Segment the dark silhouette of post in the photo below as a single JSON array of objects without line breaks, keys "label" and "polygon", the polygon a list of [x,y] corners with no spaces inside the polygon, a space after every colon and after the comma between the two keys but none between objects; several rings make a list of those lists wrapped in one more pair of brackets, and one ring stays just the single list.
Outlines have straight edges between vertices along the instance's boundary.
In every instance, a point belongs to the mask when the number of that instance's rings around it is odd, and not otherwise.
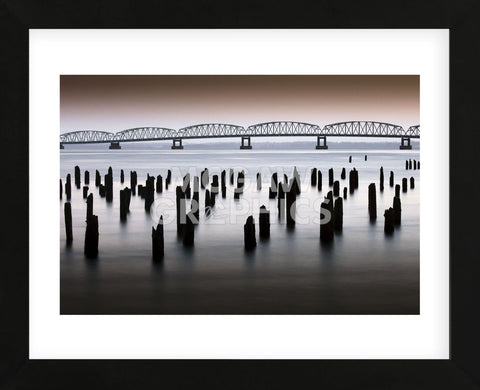
[{"label": "dark silhouette of post", "polygon": [[209,172],[208,168],[205,168],[201,173],[200,179],[201,181],[201,188],[204,189],[209,183]]},{"label": "dark silhouette of post", "polygon": [[230,185],[234,185],[234,171],[231,167],[229,170]]},{"label": "dark silhouette of post", "polygon": [[84,174],[84,183],[85,185],[89,185],[89,171],[85,171]]},{"label": "dark silhouette of post", "polygon": [[130,171],[130,187],[133,195],[136,195],[137,181],[137,175],[136,171]]},{"label": "dark silhouette of post", "polygon": [[163,179],[161,175],[159,175],[157,176],[156,185],[156,192],[158,193],[162,193],[163,191]]},{"label": "dark silhouette of post", "polygon": [[80,170],[79,166],[75,166],[74,171],[74,173],[75,185],[77,189],[80,189],[80,181],[81,179],[80,174]]},{"label": "dark silhouette of post", "polygon": [[262,184],[261,173],[257,173],[256,176],[256,185],[257,191],[261,191],[262,188]]},{"label": "dark silhouette of post", "polygon": [[99,233],[98,228],[98,216],[93,215],[88,218],[87,223],[85,236],[84,251],[84,255],[88,258],[97,258],[98,254]]},{"label": "dark silhouette of post", "polygon": [[268,239],[270,236],[270,211],[266,209],[266,208],[263,204],[260,208],[259,215],[259,227],[260,225],[259,234],[260,238],[264,239]]},{"label": "dark silhouette of post", "polygon": [[188,247],[194,245],[194,225],[195,217],[192,211],[190,211],[186,216],[186,220],[184,228],[183,239],[183,245]]},{"label": "dark silhouette of post", "polygon": [[124,181],[124,171],[125,170],[121,169],[120,174],[120,181],[123,185]]},{"label": "dark silhouette of post", "polygon": [[402,192],[407,192],[408,186],[408,180],[407,178],[403,178],[402,181]]},{"label": "dark silhouette of post", "polygon": [[394,175],[393,171],[390,171],[389,183],[390,187],[393,187],[394,185]]},{"label": "dark silhouette of post", "polygon": [[246,250],[251,250],[255,248],[256,246],[256,241],[255,226],[253,216],[249,216],[246,221],[244,225],[244,246]]},{"label": "dark silhouette of post", "polygon": [[101,182],[101,176],[98,170],[96,170],[95,175],[95,186],[98,187],[100,186]]},{"label": "dark silhouette of post", "polygon": [[60,179],[60,201],[62,198],[63,194],[63,190],[62,179]]},{"label": "dark silhouette of post", "polygon": [[346,179],[346,169],[344,168],[342,168],[341,175],[341,179],[344,180]]},{"label": "dark silhouette of post", "polygon": [[150,212],[150,209],[154,201],[155,185],[155,179],[152,175],[147,178],[146,185],[144,190],[145,198],[145,204],[144,202],[145,211]]},{"label": "dark silhouette of post", "polygon": [[415,181],[414,177],[411,177],[410,180],[410,189],[414,189],[415,187]]},{"label": "dark silhouette of post", "polygon": [[343,199],[340,197],[335,200],[334,209],[334,229],[340,233],[343,229]]},{"label": "dark silhouette of post", "polygon": [[396,184],[395,187],[395,197],[400,197],[400,188],[401,188],[399,184]]},{"label": "dark silhouette of post", "polygon": [[346,201],[347,197],[347,189],[348,191],[347,187],[344,187],[343,190],[343,197]]},{"label": "dark silhouette of post", "polygon": [[107,176],[106,174],[105,177],[105,185],[106,201],[108,202],[112,202],[113,200],[113,172],[111,167],[109,167]]},{"label": "dark silhouette of post", "polygon": [[408,170],[409,168],[409,163],[407,159],[405,162],[405,169]]},{"label": "dark silhouette of post", "polygon": [[371,183],[368,187],[368,207],[370,219],[370,221],[375,221],[377,217],[376,195],[376,188],[375,183]]},{"label": "dark silhouette of post", "polygon": [[160,216],[159,222],[157,225],[156,230],[152,225],[152,257],[154,261],[161,261],[164,257],[164,235],[163,220],[163,216]]},{"label": "dark silhouette of post", "polygon": [[177,234],[182,236],[184,227],[186,220],[186,211],[185,194],[182,190],[182,186],[177,186],[176,189],[176,212],[177,230]]},{"label": "dark silhouette of post", "polygon": [[105,186],[102,184],[100,184],[99,189],[99,194],[101,198],[105,198]]},{"label": "dark silhouette of post", "polygon": [[380,169],[380,191],[384,191],[384,176],[383,165]]},{"label": "dark silhouette of post", "polygon": [[350,154],[349,159],[349,163],[353,162],[352,161],[352,157]]},{"label": "dark silhouette of post", "polygon": [[127,214],[129,210],[129,205],[130,201],[131,193],[130,189],[127,187],[122,190],[120,190],[120,220],[124,222],[127,218]]},{"label": "dark silhouette of post", "polygon": [[413,169],[412,168],[412,161],[413,160],[409,159],[409,170]]},{"label": "dark silhouette of post", "polygon": [[198,224],[199,218],[199,178],[198,176],[194,176],[193,181],[193,195],[191,204],[191,208],[196,219],[196,220]]},{"label": "dark silhouette of post", "polygon": [[190,179],[190,175],[188,172],[183,178],[183,185],[182,189],[185,193],[186,197],[186,199],[191,199],[191,188]]},{"label": "dark silhouette of post", "polygon": [[320,239],[322,243],[331,243],[334,238],[334,206],[332,200],[332,195],[331,191],[330,191],[324,201],[321,205],[320,216]]},{"label": "dark silhouette of post", "polygon": [[86,199],[88,195],[88,193],[89,187],[87,186],[83,186],[82,191],[83,189],[83,199]]},{"label": "dark silhouette of post", "polygon": [[[205,215],[208,216],[210,215],[211,209],[210,191],[207,189],[206,188],[205,195]],[[238,199],[237,194],[235,191],[234,196],[237,200]]]},{"label": "dark silhouette of post", "polygon": [[72,218],[71,203],[67,201],[64,205],[64,213],[65,223],[66,241],[67,245],[70,245],[73,240],[72,225]]},{"label": "dark silhouette of post", "polygon": [[293,177],[290,181],[290,187],[286,193],[286,224],[291,227],[295,226],[296,203],[296,196],[297,194],[294,187],[294,183],[297,181]]},{"label": "dark silhouette of post", "polygon": [[71,178],[70,174],[67,174],[66,180],[65,187],[66,200],[69,201],[71,198]]},{"label": "dark silhouette of post", "polygon": [[413,160],[413,169],[416,170],[417,168],[417,161],[415,160]]},{"label": "dark silhouette of post", "polygon": [[332,187],[333,186],[334,178],[334,173],[333,168],[330,168],[328,172],[329,176],[329,187]]},{"label": "dark silhouette of post", "polygon": [[167,174],[165,184],[165,189],[168,190],[168,187],[171,183],[171,171],[170,168],[167,172]]},{"label": "dark silhouette of post", "polygon": [[339,196],[339,193],[340,189],[339,184],[340,184],[338,180],[336,181],[334,181],[333,186],[333,195],[337,197]]},{"label": "dark silhouette of post", "polygon": [[286,206],[285,196],[285,192],[284,187],[285,189],[284,183],[279,183],[278,190],[278,198],[277,196],[278,202],[277,200],[278,217],[279,219],[283,219],[285,214]]},{"label": "dark silhouette of post", "polygon": [[394,224],[396,225],[400,225],[401,223],[401,201],[399,197],[394,197],[393,200],[394,220]]},{"label": "dark silhouette of post", "polygon": [[93,214],[93,195],[94,194],[90,193],[87,198],[87,200],[86,221],[88,221],[88,218],[92,216]]},{"label": "dark silhouette of post", "polygon": [[367,161],[367,155],[365,155],[364,160]]},{"label": "dark silhouette of post", "polygon": [[317,181],[317,187],[318,191],[321,191],[322,189],[322,174],[320,170],[318,170]]},{"label": "dark silhouette of post", "polygon": [[312,168],[311,171],[311,186],[316,186],[317,182],[317,168]]},{"label": "dark silhouette of post", "polygon": [[388,235],[393,234],[394,230],[394,212],[393,208],[389,207],[391,208],[385,210],[384,217],[385,217],[384,226],[384,233]]}]

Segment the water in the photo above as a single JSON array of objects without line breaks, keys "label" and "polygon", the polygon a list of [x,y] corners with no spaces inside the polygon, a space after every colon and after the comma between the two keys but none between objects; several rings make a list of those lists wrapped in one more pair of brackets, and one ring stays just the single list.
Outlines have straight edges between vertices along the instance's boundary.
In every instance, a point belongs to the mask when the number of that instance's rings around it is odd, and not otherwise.
[{"label": "water", "polygon": [[[419,221],[420,170],[405,170],[405,159],[419,159],[419,151],[379,150],[298,150],[292,149],[262,150],[160,150],[141,148],[126,150],[108,150],[98,146],[68,147],[61,152],[61,177],[63,182],[68,172],[72,177],[73,246],[66,247],[63,208],[65,196],[60,200],[61,216],[60,258],[61,262],[61,314],[419,314]],[[185,249],[176,234],[175,215],[175,188],[187,172],[198,175],[205,166],[209,168],[210,180],[223,169],[227,169],[227,199],[217,198],[215,213],[206,219],[203,210],[205,191],[200,191],[200,224],[195,228],[195,248]],[[348,171],[354,167],[359,171],[359,189],[344,200],[344,225],[342,234],[336,234],[334,244],[328,247],[319,243],[319,213],[321,201],[328,191],[328,168],[334,167],[335,179],[340,181],[341,194],[348,183]],[[278,221],[276,201],[267,199],[271,173],[276,170],[282,179],[284,171],[291,179],[294,165],[301,175],[301,194],[297,199],[297,223],[295,229],[287,229],[284,220]],[[151,213],[145,212],[143,199],[133,195],[127,222],[121,223],[119,217],[119,189],[130,185],[129,170],[137,170],[139,184],[144,184],[147,174],[166,177],[167,168],[172,170],[172,184],[161,194],[157,194]],[[74,188],[74,165],[79,165],[83,176],[84,170],[90,171],[90,190],[94,195],[94,212],[99,218],[99,256],[97,260],[86,260],[83,255],[86,207],[81,190]],[[395,184],[400,184],[403,177],[415,177],[415,189],[401,194],[402,208],[402,224],[390,238],[383,233],[383,211],[393,204],[394,189],[389,186],[389,171],[395,173]],[[165,258],[162,264],[153,263],[151,257],[151,227],[156,225],[160,213],[165,217]],[[103,177],[110,165],[114,170],[114,200],[109,205],[95,187],[95,168]],[[253,252],[245,252],[243,245],[243,223],[251,213],[256,220],[257,246]],[[245,171],[245,191],[240,202],[233,203],[233,189],[228,180],[228,168]],[[271,236],[269,241],[258,240],[258,209],[264,203],[271,212]],[[377,184],[377,222],[369,222],[367,204],[368,185],[371,181]],[[310,185],[310,170],[313,166],[319,168],[323,175],[323,192]],[[385,191],[379,191],[379,166],[385,169]],[[262,191],[256,191],[255,175],[262,171]],[[347,180],[339,180],[342,167],[347,168]],[[125,170],[125,184],[120,184],[120,168]],[[349,154],[353,157],[352,164],[347,163]]]}]

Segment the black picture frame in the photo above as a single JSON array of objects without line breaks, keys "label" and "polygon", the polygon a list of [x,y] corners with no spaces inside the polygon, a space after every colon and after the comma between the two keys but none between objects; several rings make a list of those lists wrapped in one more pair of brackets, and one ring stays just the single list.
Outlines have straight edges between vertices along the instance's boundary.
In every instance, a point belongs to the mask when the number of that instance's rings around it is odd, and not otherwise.
[{"label": "black picture frame", "polygon": [[[283,5],[276,1],[230,3],[224,2],[160,2],[147,5],[126,0],[76,3],[72,2],[5,0],[0,3],[0,23],[2,55],[1,114],[4,195],[2,245],[0,345],[0,385],[15,389],[42,388],[145,388],[155,386],[166,388],[193,388],[201,384],[214,388],[304,388],[312,386],[320,388],[473,389],[480,387],[479,352],[480,345],[478,308],[480,265],[477,246],[479,210],[475,203],[480,199],[478,182],[479,152],[478,125],[473,121],[476,116],[479,85],[479,30],[480,4],[477,0],[384,2],[372,1],[330,1],[288,4]],[[450,30],[450,186],[450,205],[445,205],[445,213],[450,213],[450,285],[451,291],[450,360],[197,360],[30,360],[28,356],[29,328],[28,242],[30,234],[28,224],[29,212],[28,59],[29,45],[28,32],[29,28],[445,28]]]}]

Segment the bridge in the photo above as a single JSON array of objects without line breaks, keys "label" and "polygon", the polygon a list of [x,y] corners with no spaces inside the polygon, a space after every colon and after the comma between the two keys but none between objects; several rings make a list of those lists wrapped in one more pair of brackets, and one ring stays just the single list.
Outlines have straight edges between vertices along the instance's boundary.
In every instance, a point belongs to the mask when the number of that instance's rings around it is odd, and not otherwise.
[{"label": "bridge", "polygon": [[294,136],[300,136],[317,137],[316,149],[328,149],[326,137],[380,137],[401,138],[400,149],[411,149],[411,138],[420,138],[420,125],[411,126],[405,131],[402,126],[389,123],[370,121],[354,121],[333,123],[326,125],[322,128],[315,124],[290,121],[278,121],[276,122],[267,122],[250,125],[246,129],[242,126],[231,124],[216,123],[191,125],[177,130],[163,127],[140,127],[123,130],[115,133],[95,130],[86,130],[76,131],[60,134],[60,148],[63,149],[66,144],[110,143],[110,149],[121,149],[120,142],[156,141],[169,140],[173,141],[172,149],[183,149],[183,140],[187,139],[241,137],[241,144],[240,149],[252,149],[251,137]]}]

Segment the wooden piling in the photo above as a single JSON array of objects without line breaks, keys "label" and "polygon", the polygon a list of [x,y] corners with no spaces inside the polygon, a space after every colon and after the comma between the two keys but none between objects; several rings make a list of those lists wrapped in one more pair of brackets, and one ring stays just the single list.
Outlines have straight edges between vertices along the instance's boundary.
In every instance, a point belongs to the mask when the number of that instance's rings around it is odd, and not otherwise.
[{"label": "wooden piling", "polygon": [[393,234],[394,230],[394,212],[393,208],[389,207],[391,208],[385,210],[384,217],[385,217],[384,226],[384,230],[385,234],[389,234],[387,235]]},{"label": "wooden piling", "polygon": [[129,206],[131,190],[127,187],[122,190],[120,190],[120,220],[124,222],[127,218],[127,214],[129,210]]},{"label": "wooden piling", "polygon": [[88,221],[88,218],[92,216],[93,214],[93,195],[94,194],[90,193],[87,198],[86,205],[87,203],[86,216],[86,221]]},{"label": "wooden piling", "polygon": [[262,187],[262,182],[261,173],[257,173],[256,176],[256,185],[257,191],[261,191]]},{"label": "wooden piling", "polygon": [[62,179],[60,179],[60,199],[62,199],[63,195],[63,190]]},{"label": "wooden piling", "polygon": [[400,186],[401,185],[397,184],[395,186],[395,197],[400,197]]},{"label": "wooden piling", "polygon": [[321,205],[320,216],[320,238],[321,242],[327,244],[332,242],[334,238],[334,207],[333,203],[331,199],[331,190]]},{"label": "wooden piling", "polygon": [[89,171],[86,170],[84,173],[84,183],[85,185],[89,185]]},{"label": "wooden piling", "polygon": [[286,222],[287,226],[291,226],[289,227],[295,226],[296,203],[296,197],[297,193],[295,189],[294,184],[296,181],[293,177],[290,181],[290,187],[286,193]]},{"label": "wooden piling", "polygon": [[183,239],[183,245],[189,247],[194,245],[194,225],[195,217],[192,211],[190,211],[186,216],[186,221],[184,226]]},{"label": "wooden piling", "polygon": [[84,255],[88,258],[97,258],[98,254],[99,233],[98,228],[98,216],[92,215],[87,219],[87,223],[85,236],[84,249]]},{"label": "wooden piling", "polygon": [[337,196],[338,198],[340,189],[339,184],[340,184],[338,180],[336,181],[334,181],[333,186],[333,194],[336,198]]},{"label": "wooden piling", "polygon": [[320,170],[318,170],[317,181],[317,187],[318,191],[321,191],[322,189],[322,174]]},{"label": "wooden piling", "polygon": [[64,213],[65,223],[66,241],[67,245],[70,245],[73,240],[72,225],[72,218],[71,203],[67,201],[64,205]]},{"label": "wooden piling", "polygon": [[401,201],[399,197],[394,197],[393,200],[394,220],[394,224],[396,225],[400,225],[401,223]]},{"label": "wooden piling", "polygon": [[412,168],[412,161],[413,160],[409,159],[409,170],[413,169]]},{"label": "wooden piling", "polygon": [[278,198],[277,202],[278,216],[279,219],[283,219],[286,211],[285,189],[284,183],[279,183],[278,190]]},{"label": "wooden piling", "polygon": [[410,177],[410,189],[414,189],[415,187],[415,181],[414,177]]},{"label": "wooden piling", "polygon": [[105,198],[106,194],[105,190],[105,186],[102,184],[100,184],[99,189],[99,194],[101,198]]},{"label": "wooden piling", "polygon": [[160,216],[159,222],[157,225],[156,230],[152,225],[152,259],[155,261],[161,261],[164,257],[164,233],[163,220],[163,216]]},{"label": "wooden piling", "polygon": [[66,199],[68,202],[71,198],[71,178],[70,174],[67,174],[65,188]]},{"label": "wooden piling", "polygon": [[343,200],[340,196],[335,200],[334,209],[334,229],[340,233],[343,229]]},{"label": "wooden piling", "polygon": [[352,157],[350,154],[349,159],[349,163],[353,162],[352,161]]},{"label": "wooden piling", "polygon": [[182,190],[182,186],[177,186],[176,189],[176,214],[177,230],[177,234],[179,235],[183,234],[184,227],[186,220],[186,209],[185,194]]},{"label": "wooden piling", "polygon": [[394,185],[394,175],[393,171],[390,171],[389,183],[390,187],[393,187]]},{"label": "wooden piling", "polygon": [[158,193],[162,193],[163,191],[163,179],[161,175],[158,175],[156,181],[156,192]]},{"label": "wooden piling", "polygon": [[259,235],[261,239],[268,239],[270,236],[270,211],[266,209],[266,208],[263,204],[260,208],[259,215]]},{"label": "wooden piling", "polygon": [[81,179],[80,174],[80,170],[79,166],[75,166],[74,171],[74,175],[75,185],[77,189],[80,189],[80,181]]},{"label": "wooden piling", "polygon": [[83,199],[86,199],[88,195],[88,193],[89,187],[87,186],[83,186],[82,191],[83,189]]},{"label": "wooden piling", "polygon": [[413,169],[416,170],[417,168],[417,161],[415,160],[413,160]]},{"label": "wooden piling", "polygon": [[330,168],[328,172],[329,176],[329,187],[332,187],[333,186],[334,178],[334,173],[333,168]]},{"label": "wooden piling", "polygon": [[383,165],[380,169],[380,191],[384,191],[384,176]]},{"label": "wooden piling", "polygon": [[343,190],[343,197],[346,201],[347,197],[347,187],[344,187]]},{"label": "wooden piling", "polygon": [[346,179],[346,169],[344,168],[342,168],[341,175],[341,179],[344,180]]},{"label": "wooden piling", "polygon": [[101,182],[101,176],[98,170],[96,170],[95,175],[95,186],[98,187],[100,186]]},{"label": "wooden piling", "polygon": [[377,217],[376,195],[376,188],[375,183],[371,183],[368,187],[368,207],[370,219],[370,221],[375,221]]},{"label": "wooden piling", "polygon": [[153,176],[149,176],[146,182],[146,185],[144,190],[144,194],[145,200],[144,205],[145,211],[150,212],[151,207],[154,202],[155,186],[155,179]]},{"label": "wooden piling", "polygon": [[244,246],[246,250],[251,250],[255,248],[256,246],[256,241],[255,226],[253,216],[249,216],[246,221],[244,225]]},{"label": "wooden piling", "polygon": [[311,186],[316,186],[317,184],[317,168],[312,168],[311,171]]},{"label": "wooden piling", "polygon": [[407,178],[403,178],[402,181],[402,192],[407,192],[408,184],[408,180]]}]

